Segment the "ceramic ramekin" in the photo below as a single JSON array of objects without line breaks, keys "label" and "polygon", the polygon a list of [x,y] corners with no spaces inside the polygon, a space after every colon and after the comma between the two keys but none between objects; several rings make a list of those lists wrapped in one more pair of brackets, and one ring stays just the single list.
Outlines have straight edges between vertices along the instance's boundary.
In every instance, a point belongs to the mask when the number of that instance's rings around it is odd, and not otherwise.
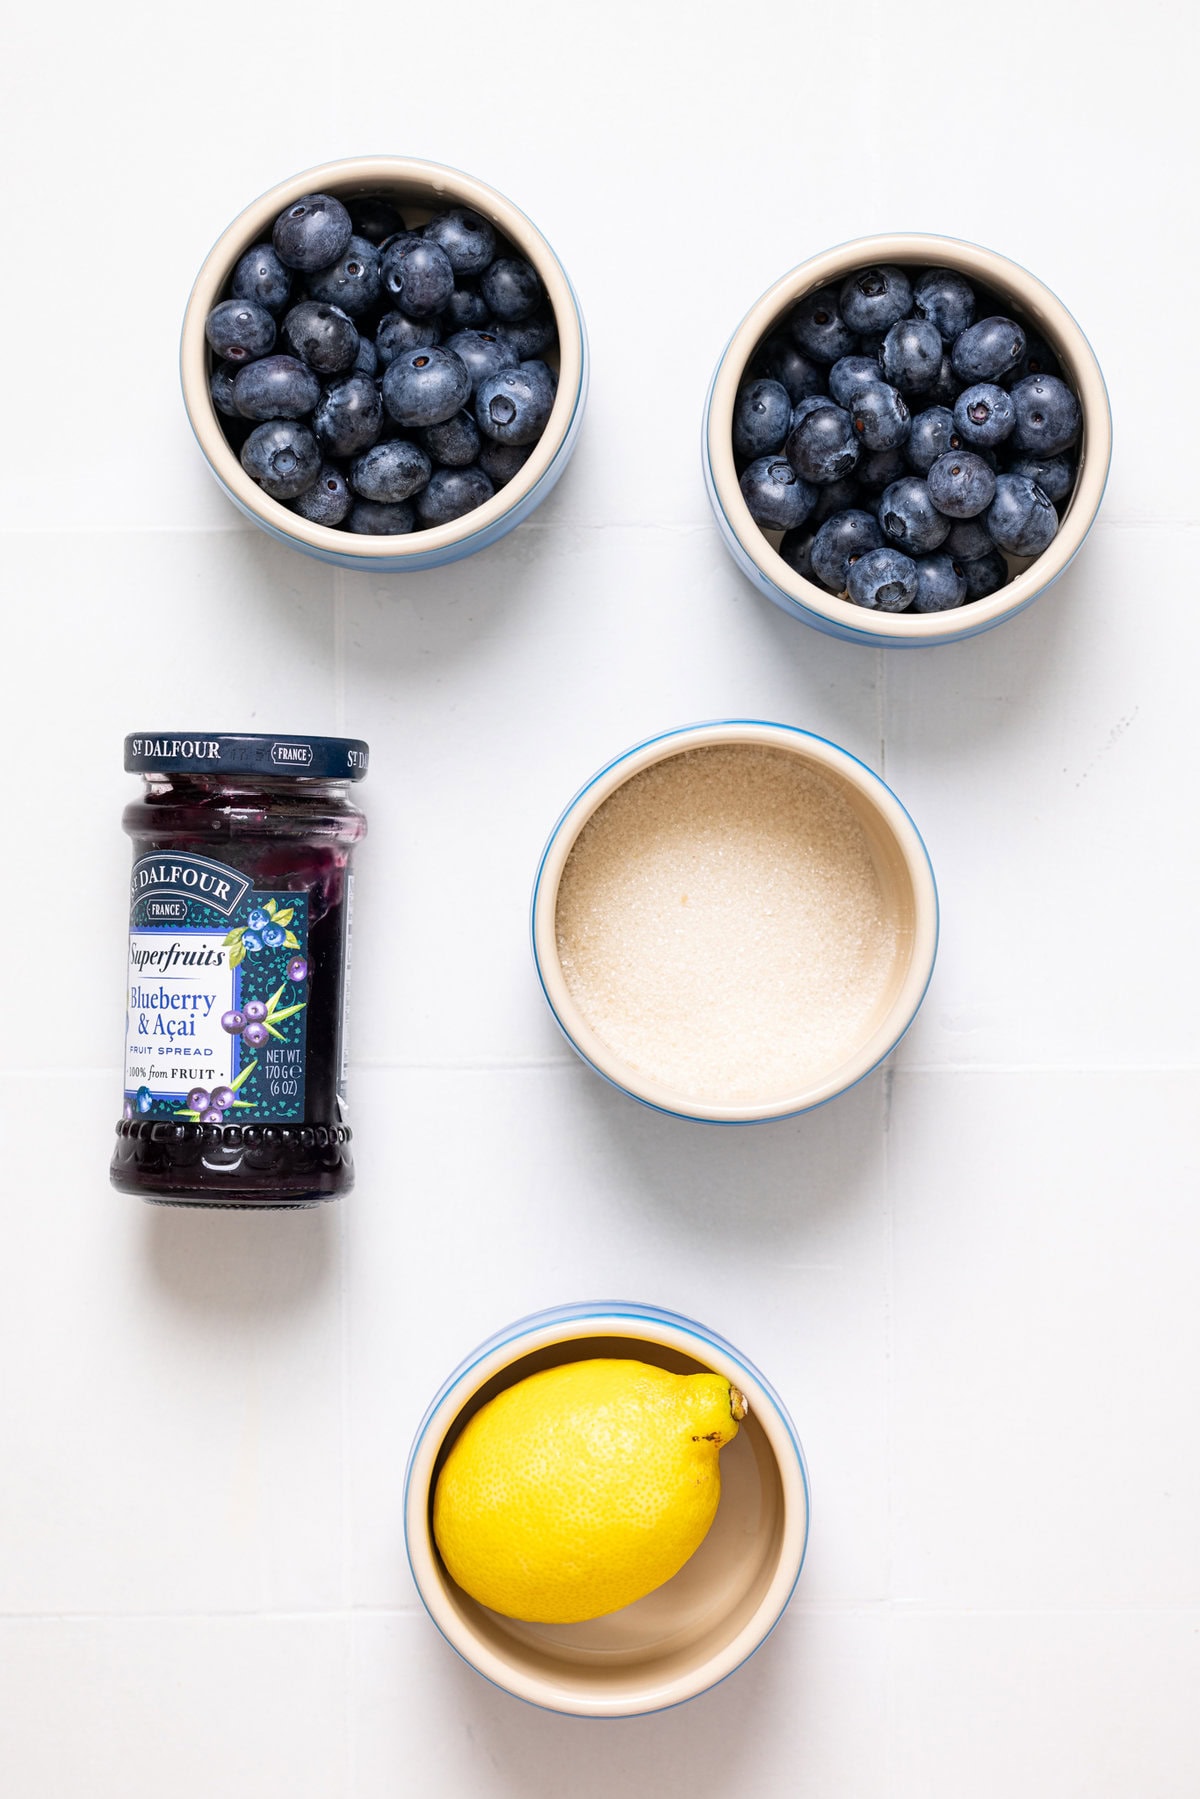
[{"label": "ceramic ramekin", "polygon": [[[510,1694],[555,1711],[590,1717],[621,1717],[662,1710],[705,1691],[738,1669],[769,1635],[790,1599],[803,1563],[809,1527],[809,1489],[802,1448],[783,1403],[755,1366],[716,1333],[676,1314],[637,1304],[596,1302],[547,1310],[513,1324],[484,1343],[448,1378],[423,1419],[412,1447],[406,1480],[405,1531],[410,1564],[422,1601],[445,1638],[471,1666]],[[734,1442],[721,1452],[722,1493],[716,1519],[700,1549],[674,1578],[654,1593],[610,1616],[575,1625],[530,1625],[503,1618],[472,1601],[447,1575],[432,1537],[431,1498],[442,1462],[464,1424],[495,1393],[544,1367],[598,1356],[627,1356],[683,1373],[715,1371],[747,1394],[750,1411]]]},{"label": "ceramic ramekin", "polygon": [[[732,719],[680,727],[639,743],[610,762],[579,791],[553,829],[536,873],[531,908],[532,953],[544,996],[564,1036],[583,1060],[613,1085],[654,1110],[707,1123],[750,1124],[795,1115],[819,1106],[855,1085],[894,1049],[918,1012],[931,977],[938,940],[938,898],[929,856],[915,824],[892,790],[857,758],[826,740],[795,727],[765,721]],[[722,1105],[694,1100],[623,1064],[597,1034],[570,993],[558,952],[556,917],[559,884],[572,847],[588,819],[616,789],[649,765],[697,747],[733,743],[770,746],[795,754],[836,780],[865,833],[895,934],[896,949],[887,993],[856,1053],[799,1092],[755,1105]]]},{"label": "ceramic ramekin", "polygon": [[[707,399],[702,440],[703,471],[712,509],[725,544],[742,572],[782,610],[828,634],[858,643],[909,646],[956,642],[986,631],[1025,608],[1061,575],[1081,546],[1096,517],[1106,485],[1111,456],[1112,424],[1107,392],[1096,357],[1080,327],[1061,301],[1027,270],[997,253],[964,241],[929,234],[901,233],[858,239],[826,251],[799,265],[767,291],[743,319],[717,365]],[[756,348],[802,296],[818,288],[842,282],[854,270],[876,263],[952,268],[989,288],[1019,316],[1031,322],[1053,348],[1079,398],[1083,416],[1077,484],[1057,534],[1047,549],[998,592],[948,612],[921,615],[871,612],[833,595],[789,568],[751,516],[740,491],[732,446],[732,419],[737,390]]]},{"label": "ceramic ramekin", "polygon": [[[317,558],[349,568],[395,571],[431,569],[486,548],[520,524],[549,494],[573,453],[586,399],[588,374],[587,340],[581,311],[565,271],[545,238],[512,202],[476,178],[431,162],[399,157],[356,157],[313,167],[277,185],[247,207],[219,238],[199,272],[186,309],[181,340],[180,363],[184,401],[194,433],[216,479],[241,511],[276,539]],[[279,212],[305,194],[321,190],[346,200],[371,191],[385,194],[398,204],[411,224],[447,205],[461,204],[487,217],[538,270],[554,313],[558,332],[559,388],[546,431],[517,475],[484,505],[450,524],[394,538],[361,536],[311,523],[267,495],[246,473],[225,435],[209,392],[210,357],[203,330],[208,312],[221,296],[238,257],[251,245],[268,239]]]}]

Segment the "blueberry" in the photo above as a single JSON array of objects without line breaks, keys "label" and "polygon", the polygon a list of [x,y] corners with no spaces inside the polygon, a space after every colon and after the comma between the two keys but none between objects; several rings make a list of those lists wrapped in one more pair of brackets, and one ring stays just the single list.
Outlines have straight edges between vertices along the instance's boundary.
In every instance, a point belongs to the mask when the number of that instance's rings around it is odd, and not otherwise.
[{"label": "blueberry", "polygon": [[1058,376],[1031,374],[1018,383],[1010,392],[1016,417],[1012,442],[1022,450],[1046,457],[1051,457],[1066,449],[1078,436],[1081,420],[1080,404],[1071,390]]},{"label": "blueberry", "polygon": [[385,313],[376,330],[375,346],[379,363],[384,369],[401,353],[441,343],[443,327],[437,318],[413,320],[396,311]]},{"label": "blueberry", "polygon": [[553,314],[548,307],[543,307],[526,319],[497,323],[494,328],[497,338],[514,352],[518,361],[530,360],[541,356],[557,344],[557,329]]},{"label": "blueberry", "polygon": [[1003,557],[994,548],[981,557],[967,562],[963,565],[967,581],[968,600],[974,601],[987,596],[1003,587],[1008,582],[1008,571]]},{"label": "blueberry", "polygon": [[925,404],[942,406],[951,409],[960,389],[961,384],[954,372],[949,355],[944,352],[936,381],[922,397]]},{"label": "blueberry", "polygon": [[222,1030],[231,1035],[240,1035],[244,1029],[247,1021],[244,1013],[238,1010],[231,1010],[223,1014],[220,1021]]},{"label": "blueberry", "polygon": [[794,405],[807,397],[825,392],[826,371],[800,351],[789,337],[777,332],[766,340],[754,360],[756,369],[768,378],[779,382],[785,387]]},{"label": "blueberry", "polygon": [[308,969],[307,961],[302,957],[296,956],[288,963],[286,972],[288,980],[298,984],[302,983],[307,979]]},{"label": "blueberry", "polygon": [[496,320],[508,322],[524,319],[536,310],[542,299],[542,285],[535,269],[526,260],[516,257],[504,257],[493,262],[480,278],[479,289]]},{"label": "blueberry", "polygon": [[224,1119],[223,1111],[215,1107],[210,1107],[201,1113],[198,1122],[208,1125],[220,1125]]},{"label": "blueberry", "polygon": [[351,465],[349,476],[351,485],[357,495],[366,500],[393,505],[408,499],[422,488],[430,478],[432,467],[429,456],[417,445],[405,439],[389,439],[375,445],[357,458]]},{"label": "blueberry", "polygon": [[208,1090],[198,1086],[188,1092],[186,1102],[187,1108],[197,1112],[202,1112],[206,1110],[210,1102],[210,1098]]},{"label": "blueberry", "polygon": [[227,417],[241,418],[234,396],[234,386],[237,375],[240,371],[235,364],[216,362],[210,373],[210,395],[215,407]]},{"label": "blueberry", "polygon": [[525,444],[535,442],[540,436],[553,408],[554,392],[545,365],[537,362],[522,363],[515,369],[502,369],[479,384],[475,399],[475,415],[480,428],[487,436],[504,443]]},{"label": "blueberry", "polygon": [[244,252],[236,264],[230,282],[230,295],[235,298],[250,299],[273,312],[285,305],[291,289],[291,275],[270,244],[257,244]]},{"label": "blueberry", "polygon": [[807,296],[798,303],[790,316],[790,329],[797,345],[804,354],[821,364],[832,364],[855,350],[854,334],[839,315],[837,295],[832,288],[825,288]]},{"label": "blueberry", "polygon": [[816,497],[814,488],[799,477],[789,461],[780,455],[761,457],[750,464],[740,477],[740,488],[748,508],[756,523],[768,529],[792,530],[803,524],[812,509]]},{"label": "blueberry", "polygon": [[885,337],[880,358],[884,379],[893,386],[913,395],[930,389],[938,379],[943,353],[942,339],[935,325],[921,319],[901,319],[892,326]]},{"label": "blueberry", "polygon": [[380,256],[375,246],[363,238],[352,236],[346,249],[336,261],[312,274],[308,282],[308,290],[311,297],[339,307],[352,318],[357,318],[369,311],[379,298],[381,287]]},{"label": "blueberry", "polygon": [[448,467],[468,467],[477,462],[481,447],[481,435],[475,422],[469,413],[463,411],[454,415],[451,419],[425,429],[419,433],[421,443],[434,461]]},{"label": "blueberry", "polygon": [[859,445],[849,413],[830,402],[811,411],[789,432],[785,448],[787,459],[803,479],[819,484],[840,479],[848,474],[858,461]]},{"label": "blueberry", "polygon": [[312,487],[291,502],[291,509],[309,522],[334,528],[343,521],[353,504],[354,496],[344,472],[333,463],[323,463]]},{"label": "blueberry", "polygon": [[320,383],[316,374],[305,364],[291,355],[279,354],[263,358],[238,370],[234,384],[234,399],[241,417],[262,421],[273,419],[296,419],[304,417],[314,410],[320,397]]},{"label": "blueberry", "polygon": [[808,521],[809,526],[814,530],[835,514],[849,510],[864,509],[856,469],[852,474],[837,481],[820,486],[817,490],[817,501]]},{"label": "blueberry", "polygon": [[394,298],[400,310],[412,318],[424,318],[441,311],[446,304],[454,288],[454,273],[448,258],[438,244],[419,239],[400,239],[384,249],[381,259],[382,284]]},{"label": "blueberry", "polygon": [[953,524],[945,542],[945,549],[958,562],[967,563],[985,556],[995,548],[982,517],[957,521]]},{"label": "blueberry", "polygon": [[136,1092],[136,1105],[138,1113],[145,1114],[150,1112],[154,1103],[153,1098],[148,1088],[142,1086]]},{"label": "blueberry", "polygon": [[990,448],[1006,439],[1013,430],[1015,422],[1015,407],[1011,396],[1000,386],[984,382],[964,389],[955,402],[954,415],[956,433],[966,446]]},{"label": "blueberry", "polygon": [[284,928],[276,924],[272,923],[266,926],[261,933],[264,945],[268,948],[277,948],[284,944],[286,934]]},{"label": "blueberry", "polygon": [[487,326],[491,318],[490,310],[486,302],[473,285],[466,283],[457,285],[442,314],[448,330],[455,332],[467,329],[481,329]]},{"label": "blueberry", "polygon": [[352,232],[350,215],[339,200],[326,194],[309,194],[298,199],[276,219],[273,231],[273,246],[281,260],[288,268],[310,272],[327,267],[339,258],[349,242]]},{"label": "blueberry", "polygon": [[909,466],[902,446],[891,449],[870,452],[860,457],[856,472],[859,489],[865,496],[877,496],[906,473]]},{"label": "blueberry", "polygon": [[949,554],[938,553],[921,558],[916,562],[917,578],[917,591],[912,603],[913,611],[919,613],[937,612],[954,609],[963,604],[968,594],[968,583],[964,565]]},{"label": "blueberry", "polygon": [[481,273],[492,262],[496,248],[496,233],[491,224],[479,214],[460,207],[456,207],[431,219],[424,228],[424,236],[437,244],[444,252],[456,275]]},{"label": "blueberry", "polygon": [[1026,340],[1022,328],[1012,319],[1002,316],[992,316],[966,328],[955,340],[951,353],[951,361],[954,372],[963,382],[972,383],[994,381],[1017,363],[1025,352]]},{"label": "blueberry", "polygon": [[266,1018],[268,1008],[266,1002],[253,1000],[246,1003],[243,1010],[248,1021],[252,1023],[260,1022]]},{"label": "blueberry", "polygon": [[365,373],[373,377],[379,373],[379,358],[374,344],[365,335],[360,335],[358,350],[353,368],[354,372]]},{"label": "blueberry", "polygon": [[911,554],[918,555],[940,547],[948,533],[951,521],[936,510],[926,481],[909,474],[893,484],[883,494],[880,505],[879,521],[885,536]]},{"label": "blueberry", "polygon": [[882,377],[878,358],[856,354],[841,358],[830,368],[828,382],[829,392],[839,405],[850,410],[858,392],[867,386],[880,381]]},{"label": "blueberry", "polygon": [[403,218],[395,207],[380,195],[367,194],[349,202],[348,207],[353,232],[377,246],[390,237],[404,232],[405,228]]},{"label": "blueberry", "polygon": [[416,517],[410,503],[391,504],[359,500],[354,505],[348,517],[347,526],[349,531],[356,534],[382,536],[403,535],[413,532]]},{"label": "blueberry", "polygon": [[213,1090],[210,1099],[210,1104],[215,1108],[222,1111],[230,1109],[235,1103],[236,1095],[233,1089],[227,1086],[222,1086]]},{"label": "blueberry", "polygon": [[733,444],[736,454],[750,459],[780,450],[791,426],[791,402],[786,389],[781,383],[767,378],[757,378],[743,385],[736,396],[733,423]]},{"label": "blueberry", "polygon": [[269,1042],[269,1034],[266,1025],[262,1023],[252,1022],[246,1026],[243,1036],[243,1042],[253,1049],[260,1049]]},{"label": "blueberry", "polygon": [[307,428],[295,421],[273,420],[258,425],[243,445],[240,455],[242,467],[271,497],[281,501],[294,499],[314,484],[320,465],[320,455],[315,438]]},{"label": "blueberry", "polygon": [[482,381],[506,368],[516,368],[518,361],[515,351],[494,332],[470,329],[456,333],[447,340],[446,347],[453,350],[465,363],[470,377],[472,394],[476,392]]},{"label": "blueberry", "polygon": [[1054,506],[1041,488],[1026,476],[1008,473],[997,476],[995,496],[987,514],[987,527],[995,545],[1011,554],[1022,556],[1038,556],[1048,545],[1058,529],[1058,518]]},{"label": "blueberry", "polygon": [[1006,384],[1011,388],[1018,382],[1031,375],[1046,375],[1059,376],[1061,372],[1057,358],[1044,338],[1027,328],[1025,332],[1026,342],[1024,354],[1005,377]]},{"label": "blueberry", "polygon": [[824,521],[814,536],[812,551],[812,569],[820,583],[833,593],[845,591],[850,563],[884,544],[884,537],[877,520],[870,513],[860,509],[848,509],[835,514]]},{"label": "blueberry", "polygon": [[812,552],[815,534],[806,526],[786,532],[780,543],[778,552],[787,565],[803,578],[809,580],[813,579]]},{"label": "blueberry", "polygon": [[1008,472],[1026,476],[1040,486],[1050,500],[1057,505],[1067,498],[1074,485],[1076,470],[1073,460],[1065,455],[1046,457],[1034,454],[1024,454],[1010,462]]},{"label": "blueberry", "polygon": [[848,595],[853,603],[868,609],[893,613],[905,611],[916,597],[918,589],[917,564],[908,556],[889,545],[870,550],[850,563],[847,576]]},{"label": "blueberry", "polygon": [[925,270],[913,285],[913,311],[918,319],[927,320],[935,326],[943,342],[951,345],[971,324],[975,315],[976,303],[974,293],[969,283],[955,271],[943,268]]},{"label": "blueberry", "polygon": [[[247,918],[247,927],[260,932],[270,921],[270,914],[263,909],[257,907],[249,911]],[[247,1015],[252,1018],[257,1015],[250,1011]]]},{"label": "blueberry", "polygon": [[475,466],[463,468],[444,468],[436,470],[416,501],[417,512],[423,524],[430,527],[451,523],[485,503],[494,493],[493,484],[481,468]]},{"label": "blueberry", "polygon": [[427,426],[445,421],[461,409],[470,397],[471,379],[466,364],[454,351],[442,346],[429,346],[403,352],[394,358],[385,370],[382,385],[383,401],[390,415],[403,427]]},{"label": "blueberry", "polygon": [[328,384],[316,409],[313,420],[313,428],[319,444],[327,456],[349,457],[359,454],[377,441],[383,427],[383,404],[374,379],[366,374],[352,372]]},{"label": "blueberry", "polygon": [[905,454],[910,465],[920,473],[926,473],[938,457],[959,446],[959,440],[955,431],[953,415],[945,406],[933,406],[915,415],[912,420],[910,434],[905,446]]},{"label": "blueberry", "polygon": [[351,369],[356,359],[359,335],[353,321],[338,307],[317,300],[305,300],[292,307],[283,320],[283,334],[294,353],[320,374],[331,374]]},{"label": "blueberry", "polygon": [[243,949],[249,954],[256,954],[262,951],[263,945],[261,937],[257,932],[248,929],[243,933],[242,942]]},{"label": "blueberry", "polygon": [[478,461],[480,466],[497,489],[508,483],[519,471],[531,454],[532,446],[503,444],[482,436]]},{"label": "blueberry", "polygon": [[908,277],[895,265],[881,265],[856,271],[843,283],[839,297],[839,308],[842,318],[852,331],[874,333],[885,331],[909,312],[912,302],[912,291]]},{"label": "blueberry", "polygon": [[818,394],[803,397],[793,405],[790,420],[790,429],[795,429],[815,411],[832,407],[837,404],[828,393],[822,392]]},{"label": "blueberry", "polygon": [[216,355],[227,362],[242,364],[267,354],[274,346],[276,330],[275,322],[270,312],[256,301],[241,298],[222,301],[207,315],[205,333],[209,345]]},{"label": "blueberry", "polygon": [[870,452],[896,449],[907,440],[911,429],[911,416],[908,406],[895,387],[878,381],[859,389],[850,410],[851,423],[856,437]]},{"label": "blueberry", "polygon": [[973,518],[986,510],[994,497],[996,477],[981,457],[969,451],[958,450],[946,453],[934,462],[927,474],[929,492],[937,509],[953,519]]}]

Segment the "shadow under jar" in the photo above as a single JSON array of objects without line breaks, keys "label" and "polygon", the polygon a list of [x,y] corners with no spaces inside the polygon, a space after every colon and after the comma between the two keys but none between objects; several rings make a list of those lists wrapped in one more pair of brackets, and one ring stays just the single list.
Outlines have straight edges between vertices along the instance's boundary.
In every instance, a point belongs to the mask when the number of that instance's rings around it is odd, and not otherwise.
[{"label": "shadow under jar", "polygon": [[366,819],[349,798],[348,786],[366,775],[368,747],[357,740],[218,734],[160,734],[126,738],[125,768],[145,778],[145,793],[125,809],[123,826],[133,840],[123,1115],[110,1174],[116,1188],[159,1203],[258,1208],[303,1206],[338,1197],[353,1185],[351,1131],[346,1119],[346,1004],[350,956],[354,848],[366,832]]}]

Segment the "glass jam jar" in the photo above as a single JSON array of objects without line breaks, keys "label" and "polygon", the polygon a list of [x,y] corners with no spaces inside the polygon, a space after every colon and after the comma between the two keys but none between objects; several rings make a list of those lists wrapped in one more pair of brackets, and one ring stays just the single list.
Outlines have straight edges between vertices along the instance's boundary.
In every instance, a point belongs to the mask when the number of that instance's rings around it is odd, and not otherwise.
[{"label": "glass jam jar", "polygon": [[111,1171],[114,1186],[153,1202],[253,1208],[305,1206],[340,1196],[353,1185],[351,1133],[346,1114],[346,1001],[349,982],[354,848],[366,833],[366,819],[349,799],[348,786],[367,774],[368,746],[357,740],[238,734],[146,734],[125,739],[125,768],[145,777],[144,795],[126,808],[122,822],[134,845],[130,909],[124,1104]]}]

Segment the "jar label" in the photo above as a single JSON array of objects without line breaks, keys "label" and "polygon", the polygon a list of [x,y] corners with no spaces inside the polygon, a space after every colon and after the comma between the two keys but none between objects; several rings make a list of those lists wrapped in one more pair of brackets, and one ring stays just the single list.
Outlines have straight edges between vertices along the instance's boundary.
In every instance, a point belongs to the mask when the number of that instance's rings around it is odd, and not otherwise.
[{"label": "jar label", "polygon": [[255,890],[244,873],[199,855],[158,852],[135,861],[132,875],[126,1029],[125,1114],[196,1122],[249,1124],[298,1121],[304,1117],[308,989],[308,893]]}]

